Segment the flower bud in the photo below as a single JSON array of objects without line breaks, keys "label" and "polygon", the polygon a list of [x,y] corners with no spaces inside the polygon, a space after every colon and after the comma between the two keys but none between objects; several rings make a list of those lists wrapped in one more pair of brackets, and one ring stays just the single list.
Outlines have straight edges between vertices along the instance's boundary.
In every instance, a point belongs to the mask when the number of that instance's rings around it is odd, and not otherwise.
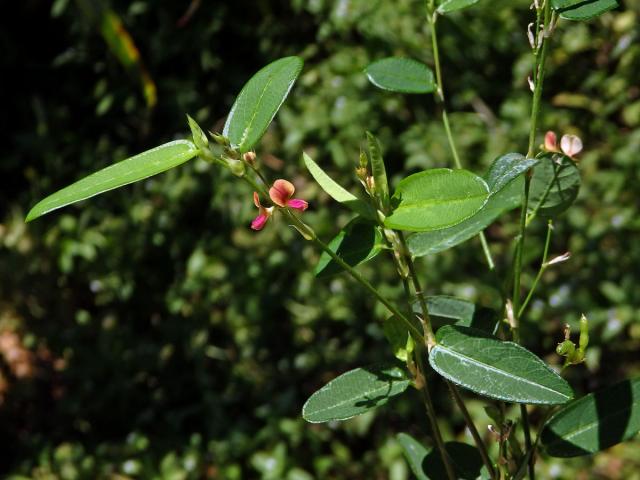
[{"label": "flower bud", "polygon": [[244,154],[243,155],[243,160],[248,164],[252,166],[255,165],[256,160],[257,156],[256,156],[255,152],[251,151]]},{"label": "flower bud", "polygon": [[545,135],[545,138],[544,149],[549,152],[558,152],[557,139],[555,132],[551,131],[547,131]]}]

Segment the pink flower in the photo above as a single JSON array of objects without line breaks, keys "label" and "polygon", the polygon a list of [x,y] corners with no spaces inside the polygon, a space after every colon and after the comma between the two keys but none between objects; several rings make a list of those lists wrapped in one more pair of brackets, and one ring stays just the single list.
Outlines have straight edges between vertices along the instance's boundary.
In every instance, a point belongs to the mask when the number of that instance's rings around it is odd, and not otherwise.
[{"label": "pink flower", "polygon": [[261,205],[258,193],[254,192],[253,196],[254,200],[254,203],[259,210],[259,215],[252,221],[251,226],[252,229],[257,231],[262,230],[271,216],[273,212],[273,207],[266,208]]},{"label": "pink flower", "polygon": [[559,150],[557,144],[557,137],[554,131],[548,131],[545,135],[545,139],[544,148],[546,151],[553,152],[559,152]]},{"label": "pink flower", "polygon": [[572,158],[583,150],[583,146],[582,140],[576,135],[571,135],[567,134],[561,138],[561,148],[564,154]]},{"label": "pink flower", "polygon": [[305,211],[308,207],[308,203],[301,199],[291,198],[295,192],[295,186],[290,182],[283,179],[277,179],[269,191],[269,196],[274,204],[280,207],[289,207],[301,211]]}]

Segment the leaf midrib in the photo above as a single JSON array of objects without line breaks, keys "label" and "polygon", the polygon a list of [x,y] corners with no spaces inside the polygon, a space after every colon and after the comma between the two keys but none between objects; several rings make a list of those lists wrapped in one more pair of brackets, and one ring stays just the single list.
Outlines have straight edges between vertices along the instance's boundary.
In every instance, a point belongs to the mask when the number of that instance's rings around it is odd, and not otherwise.
[{"label": "leaf midrib", "polygon": [[[440,344],[435,347],[442,349],[445,353],[449,353],[452,355],[479,365],[489,371],[493,371],[501,374],[509,378],[508,372],[499,369],[490,365],[467,356]],[[572,398],[568,396],[550,388],[543,385],[532,382],[525,378],[516,376],[511,373],[511,376],[533,386],[541,388],[557,394],[567,399],[568,400]]]}]

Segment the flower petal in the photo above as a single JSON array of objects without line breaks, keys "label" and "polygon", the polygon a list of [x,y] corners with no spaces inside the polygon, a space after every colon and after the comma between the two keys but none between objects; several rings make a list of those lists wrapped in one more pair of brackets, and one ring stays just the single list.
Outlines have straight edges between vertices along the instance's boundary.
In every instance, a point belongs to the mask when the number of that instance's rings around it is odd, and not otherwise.
[{"label": "flower petal", "polygon": [[259,215],[252,221],[251,226],[252,229],[258,231],[263,229],[267,222],[269,218],[269,215],[260,213],[262,214]]},{"label": "flower petal", "polygon": [[561,139],[561,148],[564,154],[570,157],[574,156],[581,152],[583,148],[582,140],[578,136],[572,135],[564,135]]},{"label": "flower petal", "polygon": [[557,137],[554,131],[548,131],[545,135],[545,140],[544,147],[546,151],[552,152],[556,152],[558,151],[557,142]]},{"label": "flower petal", "polygon": [[308,204],[309,203],[304,200],[300,199],[292,199],[287,202],[287,206],[297,210],[304,211],[308,208]]},{"label": "flower petal", "polygon": [[260,202],[259,196],[257,192],[253,192],[253,195],[254,205],[260,209],[262,206]]},{"label": "flower petal", "polygon": [[277,179],[274,183],[269,192],[270,197],[273,203],[281,207],[285,207],[290,198],[292,197],[295,191],[294,185],[290,182],[286,180],[282,179]]}]

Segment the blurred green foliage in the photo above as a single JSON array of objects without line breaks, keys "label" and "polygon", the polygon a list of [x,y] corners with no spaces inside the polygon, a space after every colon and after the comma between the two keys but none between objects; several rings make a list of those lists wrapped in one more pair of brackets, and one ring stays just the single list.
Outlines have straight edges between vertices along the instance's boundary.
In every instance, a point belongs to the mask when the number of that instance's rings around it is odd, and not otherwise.
[{"label": "blurred green foliage", "polygon": [[[429,432],[413,392],[377,411],[340,424],[307,425],[299,412],[308,395],[341,372],[391,356],[380,324],[386,312],[343,275],[317,282],[311,273],[320,255],[284,225],[273,225],[258,234],[247,229],[254,212],[249,189],[201,161],[71,207],[27,226],[22,218],[37,199],[101,167],[187,133],[186,112],[209,129],[218,132],[239,88],[259,68],[282,55],[302,55],[307,63],[300,80],[258,151],[275,176],[291,178],[313,206],[304,218],[328,241],[351,218],[313,185],[299,157],[304,149],[344,184],[355,188],[354,168],[366,129],[380,136],[392,183],[410,171],[453,164],[432,97],[383,93],[370,86],[361,70],[371,61],[393,54],[432,62],[421,0],[261,0],[225,2],[187,2],[112,1],[108,4],[130,34],[157,89],[157,104],[149,108],[136,70],[125,69],[79,2],[28,0],[7,5],[0,17],[1,131],[8,132],[0,164],[0,394],[0,473],[10,478],[65,479],[101,478],[222,479],[407,479],[410,474],[392,433],[407,431],[425,440]],[[577,204],[556,223],[551,252],[572,251],[572,260],[548,271],[524,329],[525,344],[551,363],[562,362],[553,352],[565,321],[576,327],[583,311],[593,324],[586,365],[570,369],[570,381],[581,393],[640,372],[639,206],[640,98],[637,76],[640,66],[640,4],[626,0],[620,9],[589,23],[562,22],[546,86],[542,128],[580,135],[586,144],[580,167],[584,182]],[[451,119],[466,167],[481,173],[498,154],[526,149],[530,93],[526,81],[531,65],[525,30],[530,14],[526,0],[492,0],[439,22]],[[500,299],[475,240],[420,263],[429,293],[457,295],[491,307]],[[542,478],[639,478],[638,443],[619,446],[593,458],[542,461]],[[515,217],[509,216],[487,231],[502,281],[506,281]],[[360,269],[392,297],[401,295],[391,262],[381,256]],[[466,440],[462,422],[443,388],[436,387],[436,408],[457,427],[446,435]],[[531,239],[525,249],[527,287],[533,280],[543,245]],[[483,400],[470,401],[477,418],[486,419]],[[539,221],[530,238],[544,235],[544,222]]]}]

